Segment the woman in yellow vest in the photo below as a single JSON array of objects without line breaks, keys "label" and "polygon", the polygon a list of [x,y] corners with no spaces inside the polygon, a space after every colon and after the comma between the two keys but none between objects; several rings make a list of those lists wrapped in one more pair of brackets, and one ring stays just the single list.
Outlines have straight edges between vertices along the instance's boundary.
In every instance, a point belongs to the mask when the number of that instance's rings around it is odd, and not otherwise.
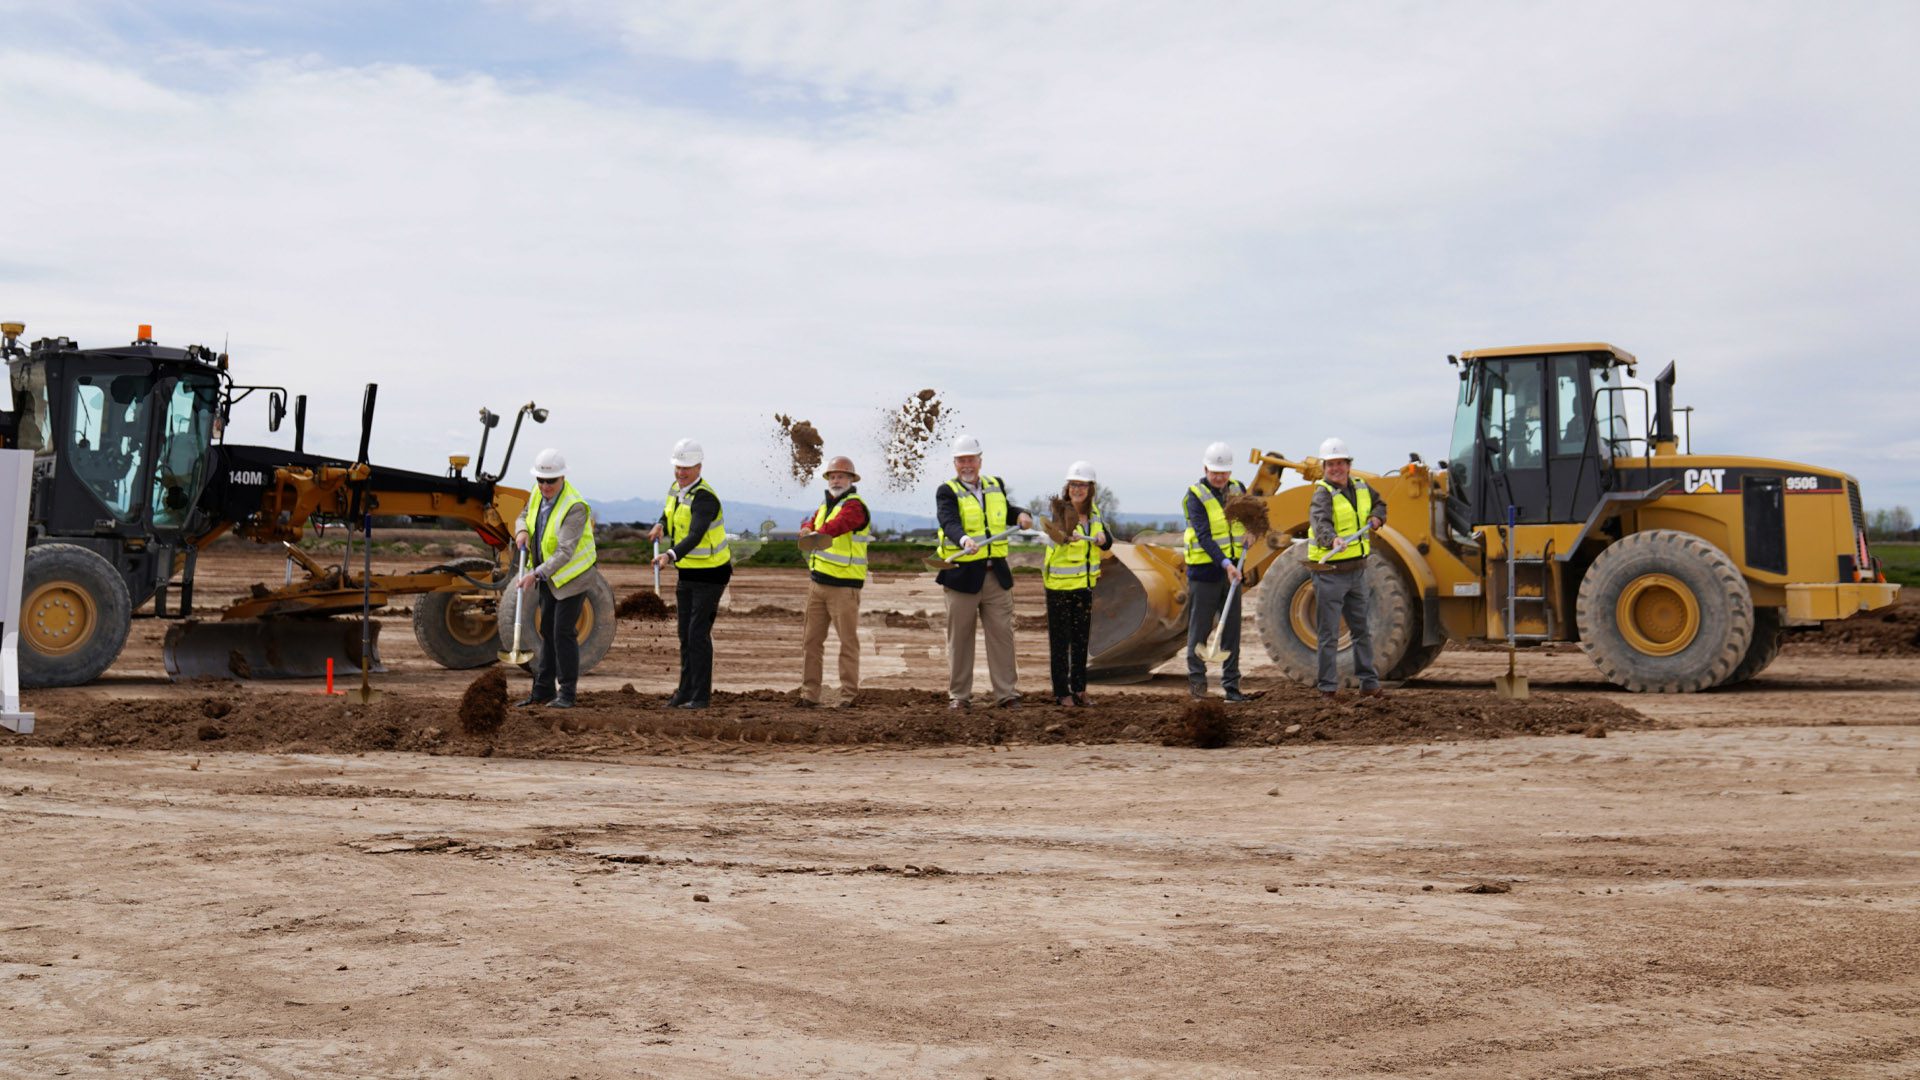
[{"label": "woman in yellow vest", "polygon": [[666,704],[671,708],[708,709],[712,691],[712,627],[731,576],[731,557],[720,499],[702,476],[704,452],[699,442],[689,438],[676,442],[671,459],[675,480],[667,495],[662,518],[649,533],[649,540],[669,539],[671,547],[654,558],[655,567],[676,567],[676,613],[681,656],[679,685]]},{"label": "woman in yellow vest", "polygon": [[1068,540],[1046,549],[1044,575],[1053,695],[1060,706],[1089,706],[1086,690],[1089,642],[1094,591],[1100,576],[1101,551],[1112,548],[1112,539],[1105,526],[1096,498],[1096,472],[1090,461],[1076,461],[1068,468],[1062,497],[1070,503],[1079,521]]},{"label": "woman in yellow vest", "polygon": [[[515,527],[517,547],[535,563],[521,578],[520,589],[537,588],[539,625],[545,628],[535,660],[533,688],[528,696],[516,704],[521,707],[573,708],[575,702],[579,665],[578,624],[591,582],[589,573],[597,562],[590,506],[565,478],[566,463],[559,450],[548,448],[537,454],[531,471],[537,485]],[[524,612],[524,599],[515,606],[516,617]]]}]

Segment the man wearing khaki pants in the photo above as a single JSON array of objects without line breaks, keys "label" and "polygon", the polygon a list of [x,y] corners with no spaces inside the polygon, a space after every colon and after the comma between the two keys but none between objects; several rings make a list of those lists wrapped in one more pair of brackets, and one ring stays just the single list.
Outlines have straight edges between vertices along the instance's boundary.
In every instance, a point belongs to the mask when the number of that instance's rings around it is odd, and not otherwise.
[{"label": "man wearing khaki pants", "polygon": [[808,551],[810,582],[803,617],[803,678],[798,705],[812,708],[821,704],[825,642],[830,624],[839,640],[840,708],[854,707],[859,691],[859,653],[858,624],[860,595],[868,574],[868,546],[872,538],[870,514],[854,485],[860,480],[849,457],[839,456],[829,460],[824,476],[828,490],[814,516],[801,524],[802,548]]},{"label": "man wearing khaki pants", "polygon": [[[1004,483],[997,477],[981,476],[982,446],[976,437],[962,434],[952,445],[956,476],[940,486],[936,494],[936,515],[940,532],[939,557],[952,565],[936,577],[944,590],[950,670],[949,708],[964,709],[971,703],[977,625],[986,638],[990,678],[996,707],[1018,706],[1012,574],[1007,559],[1008,545],[1004,538],[988,543],[988,538],[1003,532],[1014,517]],[[1016,516],[1019,528],[1031,528],[1031,515],[1021,510]]]}]

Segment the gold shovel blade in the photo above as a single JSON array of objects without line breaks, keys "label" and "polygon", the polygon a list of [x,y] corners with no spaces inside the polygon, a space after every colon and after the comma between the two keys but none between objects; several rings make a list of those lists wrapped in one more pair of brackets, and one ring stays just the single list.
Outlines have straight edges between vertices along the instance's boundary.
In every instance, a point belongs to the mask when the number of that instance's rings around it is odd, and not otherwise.
[{"label": "gold shovel blade", "polygon": [[1494,690],[1499,698],[1512,700],[1526,700],[1529,696],[1528,678],[1522,675],[1496,675],[1493,680]]},{"label": "gold shovel blade", "polygon": [[519,651],[503,650],[497,653],[499,661],[506,664],[519,666],[531,663],[535,657],[534,651],[524,649]]}]

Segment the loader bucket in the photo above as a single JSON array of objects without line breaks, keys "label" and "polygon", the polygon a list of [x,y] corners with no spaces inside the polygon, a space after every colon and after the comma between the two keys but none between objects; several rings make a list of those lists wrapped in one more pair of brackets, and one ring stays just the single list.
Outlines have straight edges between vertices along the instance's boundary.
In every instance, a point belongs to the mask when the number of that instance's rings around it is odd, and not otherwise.
[{"label": "loader bucket", "polygon": [[[176,681],[203,678],[248,680],[262,679],[321,678],[327,674],[327,660],[332,659],[336,678],[359,673],[362,669],[361,621],[335,618],[269,618],[209,622],[189,621],[169,626],[164,643],[164,661],[169,677]],[[378,653],[379,621],[373,621],[369,629],[371,672],[385,672]]]},{"label": "loader bucket", "polygon": [[1095,589],[1089,650],[1089,678],[1108,682],[1145,681],[1156,666],[1177,654],[1186,644],[1188,621],[1186,582],[1182,549],[1149,544],[1116,543],[1112,550],[1114,558],[1103,563],[1099,584]]}]

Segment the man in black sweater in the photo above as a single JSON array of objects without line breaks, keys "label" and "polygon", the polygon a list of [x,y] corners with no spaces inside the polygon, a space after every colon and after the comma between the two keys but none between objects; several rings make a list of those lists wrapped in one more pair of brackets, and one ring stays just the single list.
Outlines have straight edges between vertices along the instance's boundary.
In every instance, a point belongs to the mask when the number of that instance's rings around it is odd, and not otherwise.
[{"label": "man in black sweater", "polygon": [[704,709],[709,706],[712,690],[713,652],[711,634],[720,602],[732,575],[731,559],[720,499],[702,476],[704,453],[698,441],[684,438],[675,444],[671,461],[676,481],[668,492],[663,515],[648,535],[656,543],[666,536],[673,546],[654,558],[655,567],[677,567],[676,602],[681,661],[679,686],[666,704],[671,708]]}]

